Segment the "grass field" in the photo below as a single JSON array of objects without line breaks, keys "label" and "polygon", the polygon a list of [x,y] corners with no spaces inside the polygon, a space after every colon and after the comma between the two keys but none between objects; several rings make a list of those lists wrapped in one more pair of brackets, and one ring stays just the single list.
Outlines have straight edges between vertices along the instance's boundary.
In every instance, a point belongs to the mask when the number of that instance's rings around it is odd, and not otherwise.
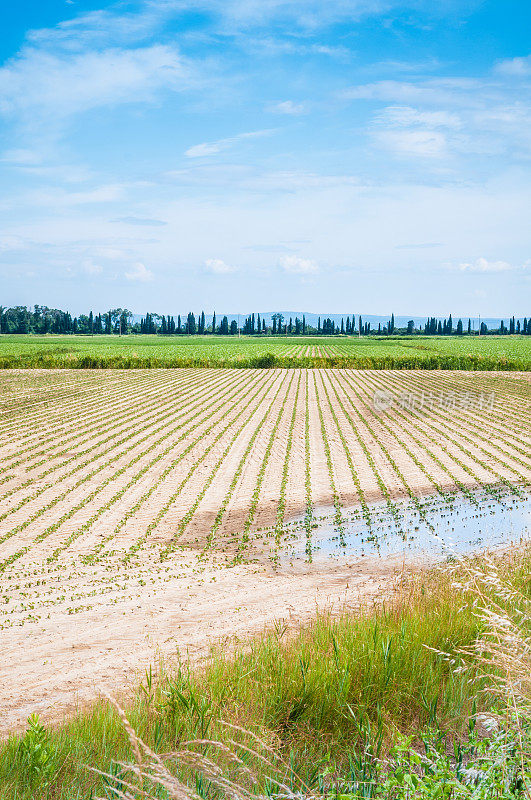
[{"label": "grass field", "polygon": [[184,336],[174,337],[152,336],[71,336],[1,335],[0,340],[0,367],[77,367],[82,368],[203,366],[208,367],[238,366],[245,367],[348,366],[358,368],[503,369],[529,369],[531,365],[531,337],[520,336],[448,337],[403,336],[389,337],[261,337]]}]

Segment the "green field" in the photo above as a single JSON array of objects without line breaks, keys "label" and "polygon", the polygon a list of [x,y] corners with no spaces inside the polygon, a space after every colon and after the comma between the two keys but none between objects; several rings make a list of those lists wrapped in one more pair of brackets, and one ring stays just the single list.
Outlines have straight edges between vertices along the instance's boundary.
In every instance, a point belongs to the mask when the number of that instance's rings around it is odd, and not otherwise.
[{"label": "green field", "polygon": [[528,370],[531,364],[531,337],[520,336],[450,337],[405,336],[385,337],[288,337],[178,336],[142,335],[112,336],[56,335],[0,335],[0,368],[34,367],[39,368],[111,368],[206,366],[211,367],[311,367],[404,368],[447,369],[505,369]]}]

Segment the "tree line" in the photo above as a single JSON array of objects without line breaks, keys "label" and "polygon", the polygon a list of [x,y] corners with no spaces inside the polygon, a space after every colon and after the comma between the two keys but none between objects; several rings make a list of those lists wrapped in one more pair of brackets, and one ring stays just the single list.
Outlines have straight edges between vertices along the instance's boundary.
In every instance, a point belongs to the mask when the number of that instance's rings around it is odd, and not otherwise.
[{"label": "tree line", "polygon": [[147,313],[138,321],[134,321],[132,312],[126,309],[118,308],[95,314],[91,312],[74,317],[68,312],[43,306],[35,305],[32,311],[23,305],[10,308],[0,307],[0,334],[54,334],[124,335],[128,334],[189,335],[292,335],[356,336],[427,335],[510,335],[531,335],[531,318],[518,319],[513,316],[506,322],[502,319],[498,328],[488,328],[485,322],[481,322],[476,330],[470,318],[464,323],[460,318],[455,324],[451,314],[446,320],[430,316],[421,327],[416,327],[414,320],[409,320],[404,327],[396,327],[394,313],[386,323],[373,327],[359,315],[344,316],[339,323],[328,317],[318,318],[317,327],[307,323],[305,316],[286,319],[282,313],[274,313],[269,324],[260,313],[246,316],[241,324],[234,319],[229,321],[227,316],[207,318],[204,311],[175,316]]}]

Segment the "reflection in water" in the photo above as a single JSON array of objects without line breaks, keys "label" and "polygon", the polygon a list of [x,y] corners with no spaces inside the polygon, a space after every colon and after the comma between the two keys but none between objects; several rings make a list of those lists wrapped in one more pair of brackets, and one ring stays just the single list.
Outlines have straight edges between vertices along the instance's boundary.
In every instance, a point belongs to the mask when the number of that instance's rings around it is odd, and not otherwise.
[{"label": "reflection in water", "polygon": [[531,495],[521,488],[512,493],[506,489],[489,490],[420,499],[415,503],[410,500],[394,502],[391,509],[385,502],[369,505],[370,519],[364,518],[359,510],[345,512],[340,517],[325,513],[315,517],[310,542],[302,517],[293,521],[286,529],[278,554],[281,562],[303,559],[315,561],[326,559],[360,558],[366,556],[408,554],[414,556],[445,557],[498,546],[527,538],[531,525]]}]

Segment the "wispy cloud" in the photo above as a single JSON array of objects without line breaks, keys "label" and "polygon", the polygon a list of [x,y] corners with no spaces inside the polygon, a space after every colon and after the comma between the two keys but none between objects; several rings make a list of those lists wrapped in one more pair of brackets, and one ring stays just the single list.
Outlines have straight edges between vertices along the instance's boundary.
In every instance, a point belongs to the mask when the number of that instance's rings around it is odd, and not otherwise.
[{"label": "wispy cloud", "polygon": [[400,131],[390,130],[377,132],[374,137],[376,142],[381,146],[392,151],[394,155],[409,158],[421,157],[431,159],[442,159],[448,155],[447,141],[445,135],[439,131],[417,129],[419,130],[404,130]]},{"label": "wispy cloud", "polygon": [[269,106],[267,110],[273,113],[296,116],[305,113],[306,109],[305,105],[302,103],[296,103],[291,100],[285,101]]},{"label": "wispy cloud", "polygon": [[424,243],[417,243],[396,245],[394,249],[400,250],[405,249],[403,250],[413,249],[411,250],[420,249],[426,249],[437,248],[443,246],[441,242],[428,242]]},{"label": "wispy cloud", "polygon": [[3,236],[0,236],[0,252],[6,252],[23,250],[27,248],[28,244],[25,240],[20,237],[12,235],[7,235]]},{"label": "wispy cloud", "polygon": [[235,266],[227,264],[223,260],[215,258],[216,259],[207,259],[205,262],[205,266],[207,270],[215,274],[222,275],[227,274],[231,274],[237,271],[237,269]]},{"label": "wispy cloud", "polygon": [[420,78],[406,81],[384,80],[352,87],[342,93],[341,97],[355,102],[370,101],[373,105],[386,104],[381,108],[376,108],[367,131],[375,144],[401,159],[418,157],[440,161],[473,154],[481,156],[506,153],[513,160],[528,159],[531,154],[531,116],[529,91],[524,84],[516,84],[508,79],[510,70],[522,72],[528,63],[508,65],[504,75],[500,65],[490,74],[481,78],[456,77]]},{"label": "wispy cloud", "polygon": [[203,158],[218,154],[223,151],[228,149],[240,142],[250,139],[259,138],[273,134],[276,129],[266,129],[256,131],[241,133],[234,136],[215,141],[198,144],[188,148],[185,152],[185,156],[189,158]]},{"label": "wispy cloud", "polygon": [[291,56],[321,56],[327,59],[346,62],[353,58],[354,52],[343,45],[336,45],[324,44],[317,41],[305,41],[303,37],[283,36],[256,36],[246,35],[238,38],[238,44],[245,52],[264,57],[274,57],[286,55]]},{"label": "wispy cloud", "polygon": [[130,45],[147,39],[163,28],[164,23],[176,15],[184,4],[165,0],[143,0],[135,10],[128,11],[119,3],[109,5],[109,7],[82,13],[60,22],[54,27],[29,30],[27,40],[35,46],[61,48],[66,51],[82,50],[93,47],[100,49],[113,45]]},{"label": "wispy cloud", "polygon": [[131,281],[144,283],[152,281],[154,278],[153,272],[148,269],[143,263],[137,261],[130,270],[124,273],[127,280]]},{"label": "wispy cloud", "polygon": [[502,260],[490,261],[483,257],[479,257],[475,261],[460,263],[458,268],[462,271],[478,272],[483,273],[492,273],[509,271],[515,268],[507,262]]},{"label": "wispy cloud", "polygon": [[126,189],[126,184],[109,184],[95,187],[81,191],[69,191],[61,188],[57,188],[52,190],[35,191],[28,194],[26,199],[32,204],[44,206],[50,209],[55,207],[62,208],[88,204],[98,204],[113,203],[124,198]]},{"label": "wispy cloud", "polygon": [[21,148],[17,148],[5,151],[0,159],[1,162],[18,166],[27,167],[34,167],[42,163],[42,155],[38,152],[39,151]]},{"label": "wispy cloud", "polygon": [[147,218],[132,216],[123,216],[110,221],[115,222],[124,223],[129,225],[140,226],[151,226],[156,227],[163,226],[167,225],[167,222],[163,220],[152,218]]},{"label": "wispy cloud", "polygon": [[127,50],[116,48],[78,53],[57,53],[27,47],[0,69],[0,113],[20,117],[28,125],[39,125],[44,120],[57,126],[74,114],[104,106],[153,100],[161,89],[182,90],[192,82],[190,70],[176,49],[167,45],[156,44],[152,46]]},{"label": "wispy cloud", "polygon": [[[231,31],[248,31],[254,29],[266,28],[272,24],[283,25],[292,31],[312,32],[342,21],[348,21],[351,25],[373,15],[382,15],[396,8],[439,13],[434,8],[432,0],[335,0],[326,4],[319,0],[150,0],[149,6],[157,8],[171,8],[181,10],[186,7],[209,12],[215,24]],[[454,0],[453,6],[460,4],[464,10],[471,4],[458,0]],[[444,15],[443,8],[440,15]]]},{"label": "wispy cloud", "polygon": [[376,122],[385,125],[396,127],[406,127],[419,126],[431,128],[442,128],[459,129],[462,125],[462,121],[459,115],[450,111],[438,110],[422,110],[409,106],[388,106],[381,111],[376,117]]},{"label": "wispy cloud", "polygon": [[99,264],[95,263],[92,259],[86,259],[83,263],[83,268],[86,273],[93,276],[98,275],[103,273],[103,267]]},{"label": "wispy cloud", "polygon": [[284,271],[289,273],[305,275],[318,273],[319,269],[318,265],[314,260],[294,255],[282,257],[280,260],[280,264]]},{"label": "wispy cloud", "polygon": [[340,94],[341,98],[353,100],[371,100],[387,102],[399,105],[406,105],[424,103],[441,107],[454,107],[460,105],[470,106],[473,92],[485,87],[481,81],[468,78],[453,77],[451,78],[423,78],[417,81],[407,81],[385,80],[354,86],[344,90]]},{"label": "wispy cloud", "polygon": [[517,57],[500,61],[496,66],[495,71],[502,75],[513,77],[527,77],[531,75],[531,55],[524,57]]}]

